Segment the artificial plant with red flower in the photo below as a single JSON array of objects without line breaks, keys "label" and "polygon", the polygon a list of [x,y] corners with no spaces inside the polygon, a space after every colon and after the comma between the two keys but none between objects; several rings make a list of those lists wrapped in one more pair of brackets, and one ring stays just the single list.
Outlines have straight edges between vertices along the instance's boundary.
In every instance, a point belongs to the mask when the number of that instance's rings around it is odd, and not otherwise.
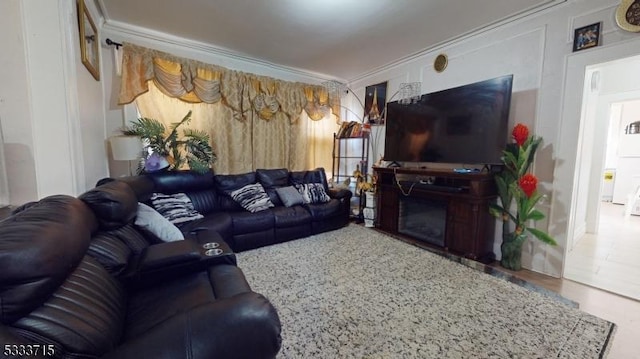
[{"label": "artificial plant with red flower", "polygon": [[514,128],[512,132],[512,136],[518,146],[523,146],[526,141],[529,137],[529,130],[527,126],[522,124],[517,124]]},{"label": "artificial plant with red flower", "polygon": [[530,135],[528,127],[522,124],[517,124],[511,133],[515,143],[509,143],[503,153],[502,160],[504,165],[503,170],[495,175],[495,179],[498,191],[499,203],[492,204],[490,208],[491,214],[503,220],[503,242],[501,246],[502,252],[501,264],[508,269],[521,269],[520,257],[521,253],[521,248],[529,233],[545,243],[556,245],[555,240],[545,232],[528,225],[544,218],[544,214],[534,207],[545,197],[537,192],[538,180],[536,176],[528,172],[534,158],[535,152],[541,141],[540,137]]}]

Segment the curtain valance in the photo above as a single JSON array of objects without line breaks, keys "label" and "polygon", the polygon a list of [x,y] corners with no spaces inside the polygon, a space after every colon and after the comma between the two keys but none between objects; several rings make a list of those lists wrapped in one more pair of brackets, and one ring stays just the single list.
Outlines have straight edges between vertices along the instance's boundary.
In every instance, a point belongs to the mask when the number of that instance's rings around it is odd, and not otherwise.
[{"label": "curtain valance", "polygon": [[263,120],[271,120],[279,113],[285,114],[291,122],[297,121],[303,109],[312,120],[323,119],[330,108],[337,117],[340,112],[340,97],[332,97],[324,86],[292,82],[230,70],[219,66],[179,57],[163,52],[131,44],[125,43],[123,48],[122,80],[118,104],[127,104],[132,102],[140,95],[149,91],[148,81],[153,81],[157,88],[168,96],[192,103],[216,103],[224,99],[223,104],[232,109],[235,119],[243,121],[248,118],[247,113],[252,110]]}]

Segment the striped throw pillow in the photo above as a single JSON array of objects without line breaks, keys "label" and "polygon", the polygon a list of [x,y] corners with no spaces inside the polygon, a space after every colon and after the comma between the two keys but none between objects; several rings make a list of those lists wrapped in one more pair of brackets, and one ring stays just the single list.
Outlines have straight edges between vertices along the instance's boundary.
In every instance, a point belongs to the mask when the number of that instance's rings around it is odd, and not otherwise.
[{"label": "striped throw pillow", "polygon": [[322,183],[306,183],[302,184],[296,184],[295,187],[299,191],[303,198],[305,203],[309,204],[330,202],[328,201],[332,200],[326,192]]},{"label": "striped throw pillow", "polygon": [[260,183],[256,183],[247,185],[231,192],[230,195],[233,199],[235,201],[248,211],[253,213],[268,209],[269,208],[274,207],[274,205],[267,194],[263,187]]},{"label": "striped throw pillow", "polygon": [[154,193],[151,197],[151,203],[155,210],[174,224],[178,224],[187,222],[198,219],[203,218],[203,215],[196,211],[189,197],[183,193],[178,193],[169,195],[160,193]]}]

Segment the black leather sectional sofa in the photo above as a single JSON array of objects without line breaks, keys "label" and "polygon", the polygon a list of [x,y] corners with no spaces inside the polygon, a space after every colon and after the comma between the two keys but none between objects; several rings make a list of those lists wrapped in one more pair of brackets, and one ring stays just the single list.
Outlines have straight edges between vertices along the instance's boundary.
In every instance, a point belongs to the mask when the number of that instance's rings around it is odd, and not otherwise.
[{"label": "black leather sectional sofa", "polygon": [[280,323],[276,310],[265,297],[252,291],[241,270],[234,265],[233,254],[211,259],[201,253],[196,239],[151,245],[133,225],[137,202],[124,199],[126,184],[114,182],[84,194],[79,198],[63,195],[51,196],[19,208],[14,214],[0,223],[0,338],[2,357],[17,358],[255,358],[275,358],[281,344]]},{"label": "black leather sectional sofa", "polygon": [[[275,189],[297,183],[327,183],[323,170],[292,172],[277,168],[239,175],[196,174],[188,171],[147,174],[118,180],[108,180],[77,198],[65,195],[50,196],[17,208],[10,217],[0,222],[0,340],[3,357],[29,358],[46,357],[75,358],[274,358],[281,347],[280,322],[276,310],[264,296],[252,291],[236,261],[234,252],[289,240],[341,227],[348,223],[351,192],[326,190],[332,197],[325,203],[283,206]],[[203,218],[179,225],[186,240],[159,243],[134,225],[139,201],[145,202],[156,192],[171,193],[186,193]],[[252,214],[241,208],[227,194],[245,184],[258,182],[262,185],[276,206]],[[206,246],[215,242],[217,253],[209,255]]]},{"label": "black leather sectional sofa", "polygon": [[[285,169],[259,169],[254,172],[232,175],[199,174],[189,171],[177,171],[157,172],[119,179],[129,184],[141,202],[148,202],[152,194],[160,192],[165,194],[184,193],[191,199],[194,208],[205,217],[178,226],[185,233],[204,228],[219,233],[232,249],[237,252],[308,236],[319,233],[340,228],[349,224],[351,191],[343,189],[329,189],[324,168],[319,168],[314,170],[304,171],[289,171]],[[296,205],[289,207],[284,206],[276,191],[277,188],[306,183],[321,183],[330,198],[329,202]],[[229,196],[230,192],[252,183],[261,183],[275,207],[263,211],[252,213],[244,209]]]}]

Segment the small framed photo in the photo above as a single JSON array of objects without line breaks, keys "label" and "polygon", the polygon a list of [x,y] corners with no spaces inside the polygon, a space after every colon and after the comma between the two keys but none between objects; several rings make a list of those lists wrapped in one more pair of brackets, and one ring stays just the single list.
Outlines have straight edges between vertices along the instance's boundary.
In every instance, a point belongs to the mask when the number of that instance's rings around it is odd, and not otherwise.
[{"label": "small framed photo", "polygon": [[385,121],[385,115],[384,110],[386,103],[387,82],[383,82],[375,85],[366,86],[365,93],[364,115],[365,121],[372,125],[384,125]]},{"label": "small framed photo", "polygon": [[575,29],[574,33],[573,50],[574,52],[598,46],[600,42],[601,28],[602,22],[598,22],[593,24]]}]

